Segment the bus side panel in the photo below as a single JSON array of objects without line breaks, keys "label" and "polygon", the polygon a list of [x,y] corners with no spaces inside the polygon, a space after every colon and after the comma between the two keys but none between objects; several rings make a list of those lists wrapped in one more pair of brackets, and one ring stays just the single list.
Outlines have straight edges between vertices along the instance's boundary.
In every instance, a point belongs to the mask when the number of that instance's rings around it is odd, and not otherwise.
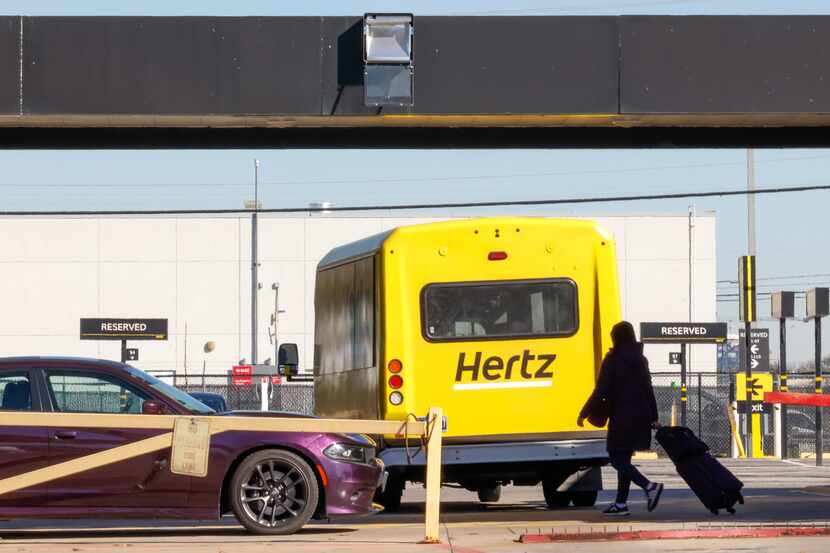
[{"label": "bus side panel", "polygon": [[612,346],[610,335],[611,330],[614,325],[622,320],[619,289],[618,270],[616,260],[616,248],[615,241],[608,236],[596,248],[596,267],[595,276],[596,280],[595,335],[595,374],[598,376],[602,360],[605,354]]},{"label": "bus side panel", "polygon": [[315,291],[315,349],[314,354],[315,392],[315,414],[327,417],[378,419],[378,376],[375,332],[376,324],[376,291],[375,257],[366,257],[317,272]]},{"label": "bus side panel", "polygon": [[378,419],[377,398],[378,380],[378,371],[376,367],[370,367],[326,375],[322,378],[315,378],[314,396],[315,414],[327,418],[347,418]]},{"label": "bus side panel", "polygon": [[[426,410],[418,413],[414,395],[408,392],[414,389],[417,376],[412,358],[408,353],[413,349],[413,334],[419,331],[419,312],[413,308],[409,299],[406,273],[401,270],[400,252],[396,252],[392,238],[398,235],[400,231],[396,231],[386,242],[379,255],[380,275],[383,284],[380,288],[381,308],[381,322],[378,326],[378,334],[382,341],[379,360],[381,378],[379,383],[381,417],[388,420],[405,420],[410,413],[425,416]],[[399,391],[403,394],[403,403],[396,406],[391,404],[389,400],[390,395],[394,390],[387,384],[391,374],[387,366],[392,359],[403,360],[403,367],[400,374],[405,384]]]}]

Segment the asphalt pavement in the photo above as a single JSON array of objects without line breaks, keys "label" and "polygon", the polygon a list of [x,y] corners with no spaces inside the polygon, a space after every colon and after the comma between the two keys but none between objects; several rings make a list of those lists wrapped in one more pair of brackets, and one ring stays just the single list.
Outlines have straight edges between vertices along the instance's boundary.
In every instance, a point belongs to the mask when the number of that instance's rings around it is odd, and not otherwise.
[{"label": "asphalt pavement", "polygon": [[[715,517],[704,508],[677,475],[671,463],[662,459],[637,463],[650,480],[663,481],[667,487],[658,510],[648,514],[641,491],[633,488],[630,503],[632,516],[622,519],[609,519],[601,514],[602,507],[613,499],[616,474],[610,469],[604,470],[604,490],[595,508],[546,509],[540,487],[505,487],[499,503],[481,504],[473,493],[451,488],[442,489],[442,519],[443,545],[418,545],[423,533],[424,491],[419,487],[407,488],[400,512],[314,523],[294,536],[274,538],[248,535],[230,518],[208,524],[177,521],[74,520],[70,521],[0,521],[0,552],[30,553],[91,552],[121,550],[137,553],[239,552],[252,553],[281,550],[304,552],[405,552],[452,551],[456,553],[562,551],[576,552],[681,551],[830,551],[830,538],[819,537],[710,540],[661,540],[630,542],[604,541],[618,531],[790,526],[830,526],[830,468],[813,466],[810,461],[746,460],[723,461],[745,484],[746,503],[735,516],[725,514]],[[522,534],[547,534],[552,532],[574,534],[573,543],[522,544],[517,541]],[[581,541],[585,534],[604,534],[601,541]]]}]

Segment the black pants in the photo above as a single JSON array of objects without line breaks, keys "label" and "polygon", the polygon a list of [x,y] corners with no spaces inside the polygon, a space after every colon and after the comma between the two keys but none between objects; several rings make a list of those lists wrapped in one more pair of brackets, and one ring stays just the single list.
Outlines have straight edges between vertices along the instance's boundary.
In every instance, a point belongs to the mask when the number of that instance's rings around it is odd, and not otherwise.
[{"label": "black pants", "polygon": [[615,450],[609,452],[610,463],[618,473],[618,486],[617,490],[616,503],[623,504],[627,502],[631,481],[637,485],[645,490],[649,484],[649,480],[645,477],[632,465],[631,461],[634,451]]}]

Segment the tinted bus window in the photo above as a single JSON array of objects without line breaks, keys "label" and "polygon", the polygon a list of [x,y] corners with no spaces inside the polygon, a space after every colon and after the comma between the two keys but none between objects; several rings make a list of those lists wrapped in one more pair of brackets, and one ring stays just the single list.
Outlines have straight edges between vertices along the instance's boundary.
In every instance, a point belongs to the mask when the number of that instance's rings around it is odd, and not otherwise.
[{"label": "tinted bus window", "polygon": [[370,257],[321,271],[317,275],[315,306],[315,370],[317,374],[335,373],[374,366],[375,342],[375,302],[374,279],[374,258]]},{"label": "tinted bus window", "polygon": [[577,305],[575,284],[569,280],[535,280],[531,281],[509,281],[482,283],[431,284],[425,287],[422,293],[423,305],[422,313],[424,334],[427,339],[434,341],[489,339],[504,339],[522,337],[547,337],[573,334],[577,328]]}]

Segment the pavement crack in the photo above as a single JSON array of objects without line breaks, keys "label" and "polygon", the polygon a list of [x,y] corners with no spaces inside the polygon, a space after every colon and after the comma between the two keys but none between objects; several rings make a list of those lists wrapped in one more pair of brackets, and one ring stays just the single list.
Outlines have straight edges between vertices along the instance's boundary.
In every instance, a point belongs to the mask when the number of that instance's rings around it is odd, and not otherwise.
[{"label": "pavement crack", "polygon": [[445,521],[440,522],[443,524],[447,537],[447,539],[448,545],[450,549],[450,553],[454,553],[454,548],[449,528]]}]

